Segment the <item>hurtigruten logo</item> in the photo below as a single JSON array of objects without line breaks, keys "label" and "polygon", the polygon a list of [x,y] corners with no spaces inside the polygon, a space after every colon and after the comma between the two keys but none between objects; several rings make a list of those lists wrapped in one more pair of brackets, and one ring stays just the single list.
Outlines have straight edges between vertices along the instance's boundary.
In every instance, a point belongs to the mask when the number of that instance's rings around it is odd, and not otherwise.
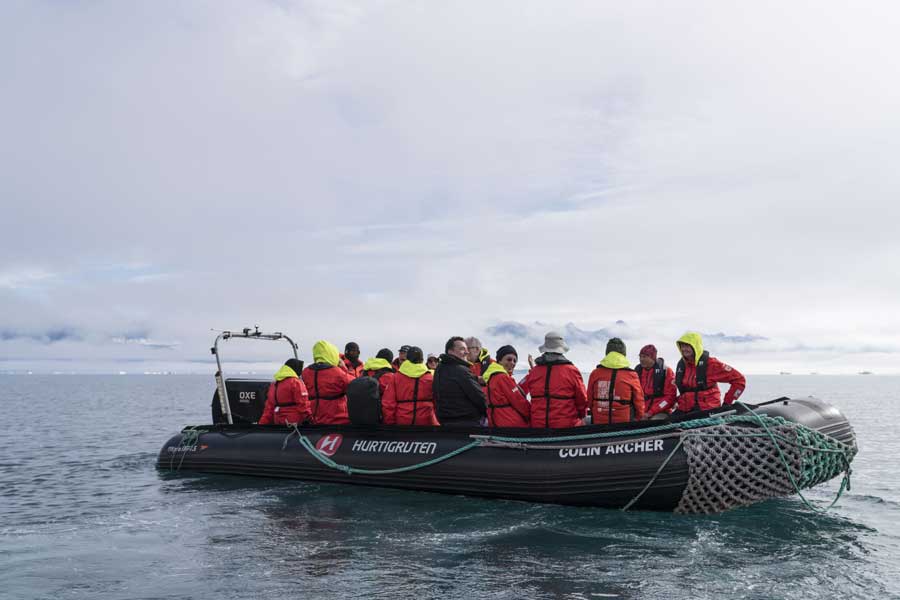
[{"label": "hurtigruten logo", "polygon": [[368,440],[356,440],[352,447],[352,452],[379,453],[404,454],[435,454],[437,446],[435,442]]},{"label": "hurtigruten logo", "polygon": [[328,434],[320,438],[316,445],[316,449],[322,454],[331,457],[337,452],[341,445],[343,438],[341,434]]}]

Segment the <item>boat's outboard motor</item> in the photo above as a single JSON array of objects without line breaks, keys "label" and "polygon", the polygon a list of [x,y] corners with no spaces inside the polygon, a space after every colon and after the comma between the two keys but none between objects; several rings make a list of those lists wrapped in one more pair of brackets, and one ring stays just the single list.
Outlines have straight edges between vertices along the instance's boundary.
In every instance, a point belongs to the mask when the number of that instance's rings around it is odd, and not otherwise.
[{"label": "boat's outboard motor", "polygon": [[[233,423],[238,424],[256,423],[263,413],[270,380],[228,379],[223,383],[226,387]],[[217,388],[212,401],[212,412],[213,424],[227,423],[227,418],[222,409]]]},{"label": "boat's outboard motor", "polygon": [[364,376],[350,382],[347,389],[347,403],[350,422],[354,425],[376,425],[381,423],[382,419],[381,400],[378,380],[374,377]]}]

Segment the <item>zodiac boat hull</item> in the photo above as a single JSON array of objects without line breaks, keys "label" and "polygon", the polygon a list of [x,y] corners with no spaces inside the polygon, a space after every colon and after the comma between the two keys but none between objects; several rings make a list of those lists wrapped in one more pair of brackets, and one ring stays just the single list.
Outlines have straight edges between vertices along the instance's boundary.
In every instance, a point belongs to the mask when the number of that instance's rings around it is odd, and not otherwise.
[{"label": "zodiac boat hull", "polygon": [[[645,422],[614,427],[590,426],[564,430],[538,430],[417,427],[302,426],[295,430],[251,425],[212,425],[187,429],[165,442],[156,464],[160,470],[257,476],[364,485],[568,505],[688,512],[716,512],[795,492],[797,485],[787,483],[791,469],[799,487],[810,487],[840,474],[834,463],[810,476],[809,459],[799,442],[791,443],[797,425],[821,439],[821,443],[839,448],[847,467],[856,451],[854,432],[840,411],[819,400],[779,400],[754,407],[738,422],[714,424],[715,418],[741,412],[728,407],[675,422]],[[760,449],[749,453],[739,446],[720,445],[722,439],[741,441],[751,437]],[[722,481],[737,479],[737,492],[717,493]],[[755,423],[759,416],[776,418],[779,431]],[[705,457],[712,442],[716,458]],[[780,438],[781,453],[771,438]]]}]

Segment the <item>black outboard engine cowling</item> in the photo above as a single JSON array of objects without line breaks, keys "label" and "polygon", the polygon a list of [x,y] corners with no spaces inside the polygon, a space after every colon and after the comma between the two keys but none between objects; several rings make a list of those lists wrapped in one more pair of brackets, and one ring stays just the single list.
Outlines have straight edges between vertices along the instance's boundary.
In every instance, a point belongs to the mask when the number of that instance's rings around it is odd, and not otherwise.
[{"label": "black outboard engine cowling", "polygon": [[[233,423],[238,424],[256,423],[262,415],[264,409],[268,388],[271,384],[271,380],[230,379],[226,379],[225,382]],[[227,424],[227,418],[222,409],[218,389],[214,393],[212,401],[212,419],[215,424]]]}]

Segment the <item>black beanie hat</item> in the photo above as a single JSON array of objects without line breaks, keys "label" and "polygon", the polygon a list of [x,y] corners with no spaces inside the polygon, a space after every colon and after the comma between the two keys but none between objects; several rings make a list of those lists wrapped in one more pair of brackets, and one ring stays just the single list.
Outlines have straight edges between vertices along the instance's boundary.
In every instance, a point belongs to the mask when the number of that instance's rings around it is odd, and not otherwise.
[{"label": "black beanie hat", "polygon": [[413,363],[422,363],[424,359],[424,354],[422,349],[416,346],[410,346],[407,351],[406,360],[407,360]]},{"label": "black beanie hat", "polygon": [[518,360],[518,355],[516,349],[511,345],[504,345],[497,350],[496,355],[496,360],[499,361],[505,356],[509,354],[514,354]]},{"label": "black beanie hat", "polygon": [[299,376],[303,369],[304,365],[303,361],[296,358],[289,358],[284,364],[292,369]]},{"label": "black beanie hat", "polygon": [[345,353],[350,352],[348,351],[354,350],[359,351],[360,349],[357,343],[355,342],[348,342],[345,346]]},{"label": "black beanie hat", "polygon": [[620,338],[614,337],[609,340],[606,347],[606,353],[617,352],[623,355],[626,355],[626,345]]},{"label": "black beanie hat", "polygon": [[383,359],[389,362],[392,362],[394,358],[393,353],[390,349],[386,348],[381,348],[376,355],[376,359],[377,358]]}]

